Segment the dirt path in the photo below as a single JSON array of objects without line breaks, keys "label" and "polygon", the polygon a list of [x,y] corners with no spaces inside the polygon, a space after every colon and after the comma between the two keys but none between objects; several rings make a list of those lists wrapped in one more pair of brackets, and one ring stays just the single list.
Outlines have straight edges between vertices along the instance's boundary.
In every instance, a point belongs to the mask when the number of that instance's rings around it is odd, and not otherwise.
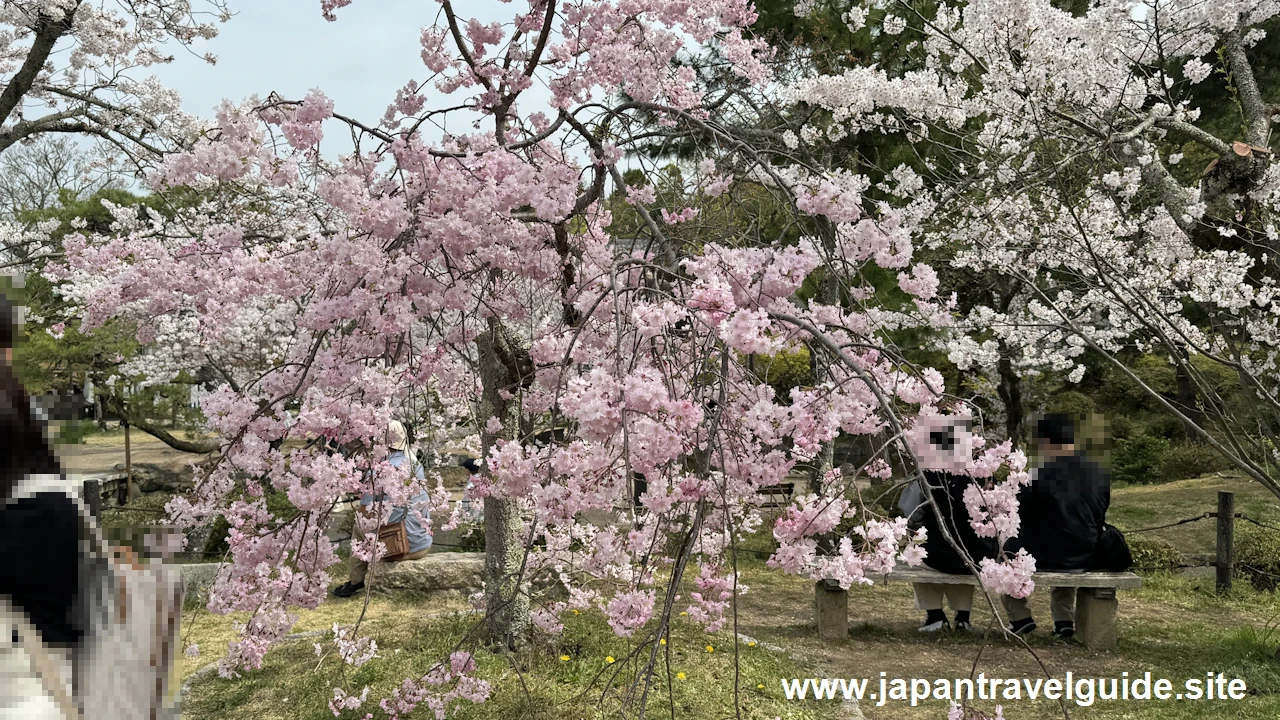
[{"label": "dirt path", "polygon": [[[124,432],[114,429],[108,432],[92,435],[86,438],[84,443],[76,445],[56,445],[57,452],[65,470],[71,473],[86,473],[109,472],[118,464],[125,463]],[[154,437],[140,431],[131,431],[130,436],[130,451],[132,463],[151,463],[175,470],[191,462],[197,462],[205,458],[204,454],[187,453],[175,450]],[[175,436],[185,440],[195,439],[180,431],[174,431]]]}]

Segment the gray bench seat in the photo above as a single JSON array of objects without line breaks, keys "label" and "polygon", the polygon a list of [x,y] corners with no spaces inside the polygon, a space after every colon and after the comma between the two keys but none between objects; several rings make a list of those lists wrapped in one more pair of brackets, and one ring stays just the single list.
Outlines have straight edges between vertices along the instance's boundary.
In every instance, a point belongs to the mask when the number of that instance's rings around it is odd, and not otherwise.
[{"label": "gray bench seat", "polygon": [[[1136,589],[1142,586],[1142,577],[1130,572],[1091,572],[1079,573],[1057,572],[1037,572],[1033,576],[1037,591],[1053,587],[1077,587],[1076,618],[1076,632],[1079,639],[1092,649],[1110,649],[1115,647],[1117,635],[1116,623],[1118,604],[1116,593],[1117,589]],[[827,639],[845,639],[848,632],[848,594],[833,583],[817,582],[816,593],[816,613],[819,635]],[[924,567],[911,568],[900,564],[890,573],[867,576],[876,583],[900,582],[980,585],[975,575],[950,575]]]}]

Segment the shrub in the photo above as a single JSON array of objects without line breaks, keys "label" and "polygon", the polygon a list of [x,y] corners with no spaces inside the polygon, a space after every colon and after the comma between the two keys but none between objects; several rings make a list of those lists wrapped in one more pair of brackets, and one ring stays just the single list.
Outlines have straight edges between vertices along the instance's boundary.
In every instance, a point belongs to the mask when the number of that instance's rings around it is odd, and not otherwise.
[{"label": "shrub", "polygon": [[1169,542],[1160,538],[1148,535],[1139,534],[1124,536],[1134,561],[1134,569],[1148,571],[1171,570],[1181,564],[1182,557],[1178,550]]},{"label": "shrub", "polygon": [[1252,586],[1261,591],[1270,591],[1280,586],[1280,533],[1266,529],[1237,525],[1237,532],[1235,538],[1235,558],[1238,575],[1248,579]]},{"label": "shrub", "polygon": [[1166,415],[1162,415],[1151,420],[1147,425],[1146,433],[1174,441],[1186,439],[1186,428],[1182,421],[1178,418]]},{"label": "shrub", "polygon": [[1087,395],[1077,391],[1064,391],[1056,394],[1046,402],[1045,413],[1063,413],[1077,419],[1088,416],[1095,411],[1095,401]]},{"label": "shrub", "polygon": [[1127,416],[1117,416],[1109,419],[1109,428],[1111,436],[1116,440],[1128,439],[1141,432],[1140,428],[1136,422]]},{"label": "shrub", "polygon": [[1146,435],[1139,435],[1116,441],[1112,456],[1112,474],[1115,480],[1135,484],[1146,484],[1157,483],[1163,480],[1164,459],[1170,448],[1170,442],[1163,438]]},{"label": "shrub", "polygon": [[1164,456],[1163,475],[1167,480],[1179,480],[1199,477],[1214,472],[1228,469],[1232,466],[1220,453],[1207,444],[1195,443],[1182,443],[1171,446]]}]

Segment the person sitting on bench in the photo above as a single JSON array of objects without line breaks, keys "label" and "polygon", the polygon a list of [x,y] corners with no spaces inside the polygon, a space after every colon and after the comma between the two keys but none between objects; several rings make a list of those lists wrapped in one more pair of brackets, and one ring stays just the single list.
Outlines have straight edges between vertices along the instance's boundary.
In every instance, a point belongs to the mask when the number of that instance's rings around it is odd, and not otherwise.
[{"label": "person sitting on bench", "polygon": [[[429,494],[425,489],[409,501],[418,513],[410,513],[403,507],[395,507],[386,522],[392,524],[403,520],[409,552],[396,560],[415,560],[426,556],[432,544],[432,536],[417,518],[420,513],[423,522],[429,518]],[[386,434],[387,445],[392,451],[387,457],[387,461],[396,469],[403,469],[409,461],[407,435],[404,425],[393,419],[388,426]],[[353,596],[365,587],[365,580],[369,566],[368,562],[352,557],[348,581],[332,590],[335,597],[346,598]],[[366,508],[374,502],[372,494],[364,494],[360,501],[360,512],[367,516],[371,511]],[[414,476],[421,487],[425,487],[425,473],[421,465],[414,462]]]},{"label": "person sitting on bench", "polygon": [[[1007,553],[1023,548],[1035,558],[1037,571],[1085,572],[1093,567],[1098,539],[1103,527],[1110,498],[1110,478],[1106,470],[1076,450],[1074,424],[1066,414],[1048,414],[1034,425],[1033,437],[1042,465],[1033,471],[1031,482],[1019,491],[1020,535],[1005,544]],[[1050,588],[1050,604],[1055,636],[1069,640],[1074,634],[1076,588]],[[1004,596],[1002,602],[1011,623],[1010,632],[1025,636],[1036,628],[1027,599]]]},{"label": "person sitting on bench", "polygon": [[[961,545],[975,564],[995,554],[995,543],[978,536],[968,521],[969,517],[963,498],[965,489],[974,482],[974,478],[954,472],[964,468],[972,442],[967,418],[939,417],[927,428],[922,428],[915,452],[931,497],[943,519],[942,525],[919,487],[904,493],[904,502],[912,507],[901,507],[914,528],[925,527],[926,533],[924,564],[931,569],[948,574],[969,574],[970,570],[965,561],[943,534],[943,527],[953,540]],[[922,583],[913,583],[917,609],[926,610],[926,617],[919,631],[934,632],[951,628],[943,609],[944,598],[955,614],[955,631],[971,632],[970,616],[974,587],[968,584]]]},{"label": "person sitting on bench", "polygon": [[[924,474],[934,502],[941,513],[946,530],[954,540],[960,544],[975,564],[995,555],[993,542],[977,536],[968,520],[968,513],[963,500],[964,490],[975,481],[969,476],[931,471]],[[974,587],[968,584],[913,583],[917,609],[926,610],[926,618],[919,629],[922,633],[950,629],[943,607],[944,598],[954,613],[954,629],[958,632],[968,632],[972,630],[970,622]],[[923,546],[927,554],[922,563],[931,569],[948,574],[971,574],[964,559],[944,537],[933,509],[926,503],[921,508],[921,524],[926,530],[926,540]]]}]

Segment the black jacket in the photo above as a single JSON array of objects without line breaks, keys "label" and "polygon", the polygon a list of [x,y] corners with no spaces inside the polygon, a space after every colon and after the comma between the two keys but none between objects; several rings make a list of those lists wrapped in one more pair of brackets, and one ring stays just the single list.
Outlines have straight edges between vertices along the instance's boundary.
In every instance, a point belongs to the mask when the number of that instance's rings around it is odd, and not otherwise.
[{"label": "black jacket", "polygon": [[[965,549],[976,565],[983,559],[995,556],[995,544],[993,539],[979,538],[972,528],[969,514],[963,499],[964,490],[976,480],[970,477],[927,470],[924,475],[929,486],[929,491],[943,516],[946,528],[954,539]],[[944,537],[932,507],[925,505],[919,510],[927,535],[923,548],[928,552],[924,562],[931,569],[950,574],[969,574],[969,570],[961,556]]]},{"label": "black jacket", "polygon": [[68,647],[77,645],[83,636],[85,629],[79,606],[83,567],[81,550],[79,513],[73,501],[62,493],[39,493],[34,496],[0,503],[0,593],[10,597],[16,608],[25,612],[46,643],[53,646]]},{"label": "black jacket", "polygon": [[1062,570],[1093,569],[1096,546],[1110,501],[1110,478],[1105,469],[1081,454],[1055,457],[1036,472],[1030,485],[1023,487],[1019,493],[1021,527],[1019,537],[1012,539],[1006,549],[1014,551],[1022,547],[1035,558],[1037,570]]}]

